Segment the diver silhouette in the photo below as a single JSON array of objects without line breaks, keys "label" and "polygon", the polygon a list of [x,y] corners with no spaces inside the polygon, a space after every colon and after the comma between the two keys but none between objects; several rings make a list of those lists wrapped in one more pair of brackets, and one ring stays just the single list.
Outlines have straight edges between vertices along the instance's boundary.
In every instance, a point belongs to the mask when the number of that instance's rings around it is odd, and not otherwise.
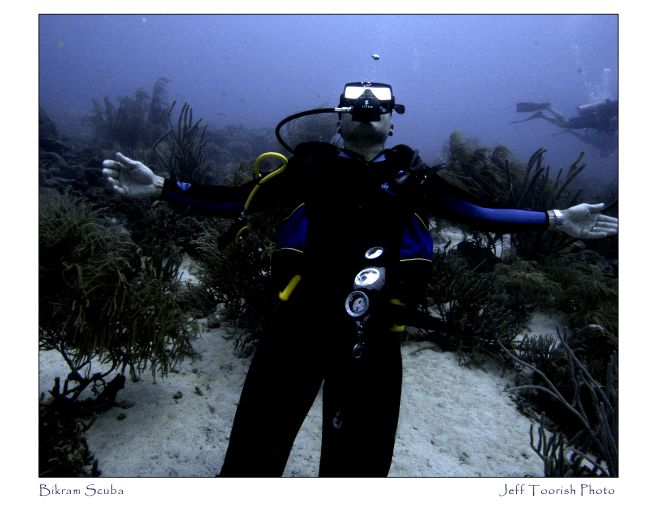
[{"label": "diver silhouette", "polygon": [[521,120],[512,121],[511,124],[516,124],[536,119],[543,119],[562,129],[567,133],[600,151],[600,155],[604,157],[609,156],[618,146],[618,100],[611,100],[606,100],[577,107],[578,115],[571,118],[567,118],[548,103],[535,103],[525,102],[517,103],[517,112],[533,112],[531,116]]},{"label": "diver silhouette", "polygon": [[517,112],[534,112],[531,116],[525,119],[511,122],[514,124],[541,118],[557,126],[562,128],[575,130],[580,129],[589,129],[609,134],[615,133],[618,129],[618,100],[613,100],[607,99],[603,101],[582,105],[577,107],[578,115],[569,119],[552,107],[551,103],[537,103],[523,102],[517,103]]}]

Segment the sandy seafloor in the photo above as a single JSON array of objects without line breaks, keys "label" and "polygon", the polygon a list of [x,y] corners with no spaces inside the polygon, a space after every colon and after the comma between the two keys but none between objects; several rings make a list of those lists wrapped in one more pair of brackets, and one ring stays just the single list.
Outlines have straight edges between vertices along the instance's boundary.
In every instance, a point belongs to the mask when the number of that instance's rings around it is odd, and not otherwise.
[{"label": "sandy seafloor", "polygon": [[[144,373],[138,382],[127,380],[126,387],[118,393],[118,405],[98,417],[86,434],[88,445],[97,460],[102,477],[212,477],[219,472],[226,450],[232,421],[249,362],[247,358],[238,357],[222,328],[208,329],[203,321],[203,333],[193,345],[197,355],[186,360],[166,377],[153,379],[150,373]],[[460,366],[454,353],[440,351],[430,342],[406,342],[403,347],[404,374],[401,411],[390,477],[543,477],[543,463],[530,446],[529,431],[532,422],[520,413],[506,389],[511,380],[498,371],[487,368],[467,368]],[[296,440],[284,476],[291,477],[315,477],[318,472],[321,424],[321,402],[319,394]],[[40,392],[45,398],[56,375],[66,376],[65,366],[57,352],[42,352],[40,356]],[[549,316],[537,315],[530,326],[532,333],[552,333],[555,325]]]}]

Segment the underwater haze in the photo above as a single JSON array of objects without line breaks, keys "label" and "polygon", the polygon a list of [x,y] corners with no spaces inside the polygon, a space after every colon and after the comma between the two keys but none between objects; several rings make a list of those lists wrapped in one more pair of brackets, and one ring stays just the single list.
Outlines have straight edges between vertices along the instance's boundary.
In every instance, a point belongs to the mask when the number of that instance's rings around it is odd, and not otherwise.
[{"label": "underwater haze", "polygon": [[577,105],[618,97],[618,19],[616,15],[145,15],[40,15],[40,105],[65,136],[91,131],[83,126],[84,116],[92,111],[92,101],[131,95],[141,86],[150,92],[158,77],[170,78],[168,90],[172,99],[191,104],[195,116],[211,126],[274,127],[281,119],[295,112],[326,106],[336,106],[343,84],[353,81],[378,81],[392,84],[397,102],[406,105],[405,115],[394,114],[395,133],[387,146],[403,143],[418,149],[428,164],[439,162],[451,133],[457,131],[485,146],[505,145],[523,162],[539,147],[547,148],[546,163],[566,170],[584,149],[587,168],[582,177],[617,182],[618,149],[606,153],[541,119],[511,124],[530,115],[515,112],[517,102],[549,102],[568,118],[577,115]]}]

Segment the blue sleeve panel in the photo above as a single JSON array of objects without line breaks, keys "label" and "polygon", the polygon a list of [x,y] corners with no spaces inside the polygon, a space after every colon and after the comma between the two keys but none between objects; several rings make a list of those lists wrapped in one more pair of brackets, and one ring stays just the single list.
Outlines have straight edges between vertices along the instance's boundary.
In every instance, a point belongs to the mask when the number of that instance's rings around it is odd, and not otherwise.
[{"label": "blue sleeve panel", "polygon": [[212,216],[227,218],[238,218],[243,210],[246,199],[252,188],[250,183],[238,186],[196,185],[189,183],[165,181],[160,199],[173,203],[190,207],[202,213]]},{"label": "blue sleeve panel", "polygon": [[483,207],[454,197],[444,196],[435,197],[431,208],[437,216],[458,222],[480,230],[507,233],[526,231],[543,231],[548,229],[548,217],[546,212],[533,210]]}]

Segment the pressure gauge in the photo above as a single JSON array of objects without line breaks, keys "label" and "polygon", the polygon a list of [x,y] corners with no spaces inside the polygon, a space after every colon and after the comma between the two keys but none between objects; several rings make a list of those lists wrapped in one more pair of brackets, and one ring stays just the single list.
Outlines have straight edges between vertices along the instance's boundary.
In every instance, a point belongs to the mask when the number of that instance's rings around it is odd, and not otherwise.
[{"label": "pressure gauge", "polygon": [[353,318],[359,318],[368,313],[370,302],[368,295],[361,291],[355,290],[348,295],[345,302],[345,307],[347,314]]},{"label": "pressure gauge", "polygon": [[383,254],[384,250],[382,247],[376,246],[378,247],[373,247],[367,250],[365,254],[365,258],[368,259],[375,259],[379,257]]},{"label": "pressure gauge", "polygon": [[384,268],[370,267],[362,269],[355,277],[354,282],[354,289],[380,290],[383,287],[385,279],[385,272]]}]

